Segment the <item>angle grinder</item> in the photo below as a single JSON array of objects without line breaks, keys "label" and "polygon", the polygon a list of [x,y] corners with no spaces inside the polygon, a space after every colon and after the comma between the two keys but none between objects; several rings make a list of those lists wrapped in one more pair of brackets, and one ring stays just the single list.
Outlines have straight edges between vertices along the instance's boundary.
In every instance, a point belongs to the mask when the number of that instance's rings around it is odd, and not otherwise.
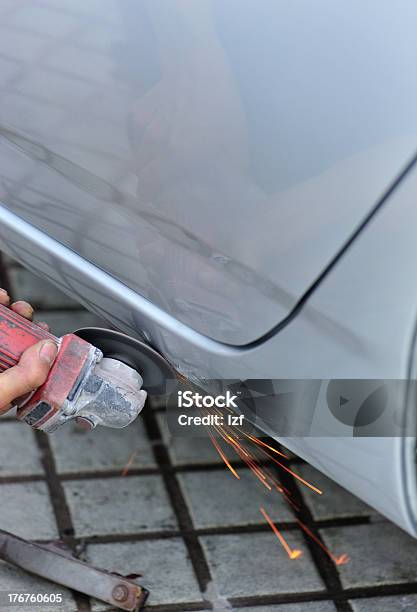
[{"label": "angle grinder", "polygon": [[115,428],[125,427],[134,421],[144,406],[147,395],[163,394],[167,379],[174,379],[175,375],[167,361],[147,344],[116,331],[97,328],[85,328],[59,338],[0,304],[0,373],[15,366],[26,349],[42,340],[51,339],[58,345],[59,351],[46,381],[41,387],[15,402],[18,418],[34,428],[51,433],[70,420],[75,419],[89,430],[99,425]]}]

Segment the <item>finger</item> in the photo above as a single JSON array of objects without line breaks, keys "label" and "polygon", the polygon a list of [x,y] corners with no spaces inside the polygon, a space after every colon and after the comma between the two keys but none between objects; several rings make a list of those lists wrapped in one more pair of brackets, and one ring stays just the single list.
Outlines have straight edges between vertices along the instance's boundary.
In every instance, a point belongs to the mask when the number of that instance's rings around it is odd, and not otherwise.
[{"label": "finger", "polygon": [[18,365],[8,370],[0,375],[0,414],[6,411],[10,403],[18,397],[22,396],[36,389],[46,381],[49,372],[58,351],[58,348],[52,340],[45,340],[29,348],[22,356]]},{"label": "finger", "polygon": [[10,298],[6,290],[4,289],[0,289],[0,304],[5,306],[9,306],[10,302]]},{"label": "finger", "polygon": [[34,312],[34,310],[30,304],[24,301],[18,301],[14,303],[9,307],[13,310],[13,311],[25,318],[32,321]]},{"label": "finger", "polygon": [[41,321],[35,321],[35,324],[39,327],[46,331],[50,331],[50,329],[49,325],[45,322]]}]

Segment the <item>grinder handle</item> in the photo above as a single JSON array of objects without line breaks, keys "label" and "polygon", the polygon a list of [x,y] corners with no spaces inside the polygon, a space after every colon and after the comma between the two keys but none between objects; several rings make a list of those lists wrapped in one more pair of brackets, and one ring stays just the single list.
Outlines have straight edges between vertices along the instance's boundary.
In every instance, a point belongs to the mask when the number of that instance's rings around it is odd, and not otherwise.
[{"label": "grinder handle", "polygon": [[52,339],[56,344],[59,340],[52,334],[16,313],[12,310],[0,304],[0,373],[16,365],[19,361],[23,353],[29,348],[40,341],[47,339]]}]

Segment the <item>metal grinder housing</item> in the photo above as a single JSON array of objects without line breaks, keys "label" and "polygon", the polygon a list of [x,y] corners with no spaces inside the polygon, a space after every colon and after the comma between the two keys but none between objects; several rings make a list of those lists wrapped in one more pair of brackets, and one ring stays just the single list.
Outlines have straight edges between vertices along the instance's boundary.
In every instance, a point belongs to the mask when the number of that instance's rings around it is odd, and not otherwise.
[{"label": "metal grinder housing", "polygon": [[146,399],[146,392],[141,389],[143,382],[141,375],[133,368],[119,360],[103,356],[103,352],[88,342],[73,334],[58,338],[4,306],[0,305],[0,373],[16,365],[24,351],[41,340],[51,339],[58,345],[59,350],[46,382],[38,389],[16,401],[17,417],[34,428],[51,433],[69,420],[76,419],[90,429],[98,425],[116,428],[125,427],[135,420],[142,409]]}]

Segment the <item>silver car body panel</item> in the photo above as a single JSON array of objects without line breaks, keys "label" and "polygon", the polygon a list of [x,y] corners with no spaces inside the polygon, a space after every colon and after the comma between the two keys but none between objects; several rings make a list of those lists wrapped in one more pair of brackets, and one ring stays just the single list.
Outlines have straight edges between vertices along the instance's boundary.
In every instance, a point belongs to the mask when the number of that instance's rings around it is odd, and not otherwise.
[{"label": "silver car body panel", "polygon": [[[0,1],[0,24],[0,247],[127,333],[149,340],[179,371],[193,378],[406,378],[414,374],[414,343],[417,309],[415,274],[417,255],[417,174],[413,166],[401,177],[417,149],[416,2],[405,1],[400,10],[391,2],[336,2],[208,1],[64,0],[60,3]],[[415,437],[354,438],[348,429],[342,437],[329,438],[318,436],[281,441],[410,532],[416,535]],[[414,397],[404,397],[399,408],[400,427],[415,416]],[[279,431],[264,423],[264,428],[280,440]]]},{"label": "silver car body panel", "polygon": [[281,3],[274,0],[247,1],[127,0],[39,2],[2,2],[0,6],[0,89],[0,200],[12,211],[102,269],[185,324],[210,337],[229,344],[244,345],[269,332],[287,316],[392,183],[417,149],[417,84],[413,76],[417,59],[414,24],[417,20],[417,4],[411,0],[404,2],[400,11],[389,1],[368,4],[355,0],[346,7],[333,1]]}]

